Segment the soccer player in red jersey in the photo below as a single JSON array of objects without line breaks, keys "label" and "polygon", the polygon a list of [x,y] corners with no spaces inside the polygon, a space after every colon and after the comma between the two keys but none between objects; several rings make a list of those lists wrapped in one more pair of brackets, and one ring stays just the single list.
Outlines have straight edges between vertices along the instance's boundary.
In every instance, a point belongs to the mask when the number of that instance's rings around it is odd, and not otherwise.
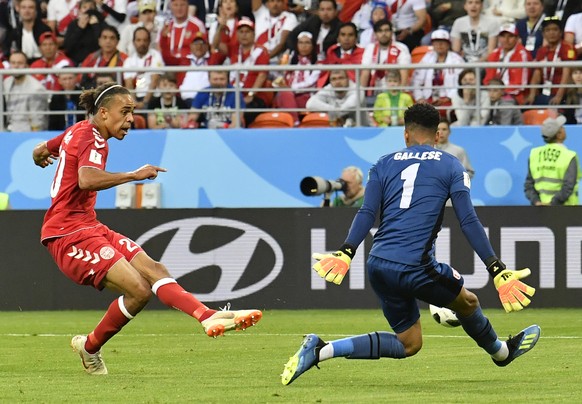
[{"label": "soccer player in red jersey", "polygon": [[140,246],[130,239],[111,230],[96,219],[95,204],[97,191],[129,182],[156,178],[159,172],[166,172],[163,168],[147,164],[133,171],[116,173],[104,171],[108,155],[108,140],[112,138],[121,140],[127,135],[133,121],[134,101],[129,91],[120,85],[113,83],[107,83],[81,94],[79,104],[85,108],[90,118],[77,123],[60,135],[35,147],[33,153],[34,164],[44,168],[58,158],[56,173],[51,188],[52,203],[45,216],[41,232],[41,241],[47,248],[62,272],[73,281],[79,284],[92,286],[99,290],[108,288],[123,294],[112,302],[104,316],[88,336],[78,335],[71,340],[71,346],[80,356],[87,373],[96,375],[107,374],[107,369],[101,357],[100,348],[142,310],[154,293],[165,305],[178,309],[195,318],[201,323],[207,335],[214,337],[221,335],[226,331],[244,329],[257,323],[263,315],[259,310],[217,311],[209,308],[183,289],[171,276],[165,266],[149,257]]}]

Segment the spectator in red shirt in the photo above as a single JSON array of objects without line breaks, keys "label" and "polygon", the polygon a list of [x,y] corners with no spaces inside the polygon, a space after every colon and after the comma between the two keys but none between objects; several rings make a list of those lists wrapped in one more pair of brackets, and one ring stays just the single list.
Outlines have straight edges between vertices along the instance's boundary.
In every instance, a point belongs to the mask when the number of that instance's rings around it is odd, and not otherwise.
[{"label": "spectator in red shirt", "polygon": [[[500,46],[495,49],[488,57],[488,62],[528,62],[532,60],[531,55],[519,41],[519,34],[515,24],[505,24],[500,27],[498,39]],[[494,78],[498,78],[506,85],[505,94],[512,96],[518,104],[523,105],[526,100],[527,85],[531,75],[529,69],[525,67],[514,67],[510,68],[487,68],[484,83],[487,84]]]},{"label": "spectator in red shirt", "polygon": [[[275,97],[277,106],[286,109],[304,109],[311,94],[310,89],[315,89],[317,81],[321,73],[316,67],[317,63],[317,55],[315,41],[311,33],[306,31],[298,34],[297,48],[291,55],[290,66],[290,70],[286,72],[285,76],[281,76],[273,82],[273,86],[281,87]],[[304,66],[314,66],[313,70],[301,70],[292,68],[293,65]],[[299,117],[296,111],[290,111],[296,124],[299,124]]]},{"label": "spectator in red shirt", "polygon": [[[57,40],[56,35],[52,32],[44,32],[39,39],[39,45],[42,57],[31,64],[30,68],[61,68],[74,66],[74,63],[63,53],[58,50],[57,45]],[[47,90],[52,91],[58,91],[62,89],[55,74],[35,74],[34,77],[44,85]]]},{"label": "spectator in red shirt", "polygon": [[[231,65],[237,65],[237,67],[265,65],[269,65],[269,52],[264,46],[255,44],[255,38],[254,23],[250,19],[243,17],[237,22],[237,31],[238,43],[234,46],[229,46],[227,55],[221,54],[216,64],[222,64],[228,56]],[[250,108],[259,108],[271,105],[273,93],[260,92],[256,92],[267,85],[268,66],[265,71],[238,71],[240,86],[246,90],[244,97],[245,104]],[[236,71],[232,70],[230,78],[232,84],[236,87],[237,83],[236,78]],[[245,115],[246,125],[250,124],[249,119],[253,120],[252,115]]]},{"label": "spectator in red shirt", "polygon": [[[534,70],[530,84],[533,85],[544,85],[539,94],[539,89],[534,88],[530,92],[527,100],[529,104],[544,105],[560,105],[564,99],[566,88],[560,86],[567,85],[570,75],[570,68],[561,68],[553,67],[538,68]],[[568,61],[575,60],[576,55],[574,47],[562,39],[562,31],[560,19],[555,16],[545,18],[542,22],[542,29],[545,45],[539,48],[536,57],[536,61]]]},{"label": "spectator in red shirt", "polygon": [[190,51],[190,44],[196,37],[196,33],[199,32],[206,34],[206,29],[204,23],[197,18],[188,15],[188,4],[187,0],[166,0],[171,1],[170,6],[172,14],[172,19],[166,23],[162,29],[159,41],[159,46],[166,65],[189,65],[187,58]]},{"label": "spectator in red shirt", "polygon": [[[358,33],[357,28],[354,23],[350,22],[341,24],[338,36],[338,43],[332,46],[328,49],[326,58],[323,63],[328,65],[341,64],[361,64],[364,49],[357,45],[357,37]],[[322,87],[327,84],[329,77],[329,71],[324,71],[321,76],[318,83],[318,87]],[[348,76],[351,82],[356,82],[355,72],[354,70],[348,70]]]},{"label": "spectator in red shirt", "polygon": [[222,0],[219,5],[217,20],[210,25],[208,32],[209,43],[212,51],[220,49],[225,53],[227,52],[227,48],[231,43],[233,44],[237,41],[236,36],[236,28],[239,18],[239,8],[236,0]]}]

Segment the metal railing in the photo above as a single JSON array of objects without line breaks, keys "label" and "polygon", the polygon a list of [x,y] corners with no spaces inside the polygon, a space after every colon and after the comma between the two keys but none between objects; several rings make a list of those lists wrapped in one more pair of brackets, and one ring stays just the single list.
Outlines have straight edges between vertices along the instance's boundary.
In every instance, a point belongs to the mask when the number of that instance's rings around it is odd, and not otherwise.
[{"label": "metal railing", "polygon": [[[368,90],[379,91],[377,87],[366,87],[361,84],[359,79],[361,70],[382,70],[386,71],[407,69],[412,71],[422,69],[474,69],[476,77],[476,86],[457,86],[453,87],[458,89],[467,88],[474,88],[476,93],[476,99],[480,100],[481,92],[486,90],[481,83],[486,68],[506,69],[523,67],[533,69],[550,67],[561,68],[582,66],[582,62],[560,62],[501,62],[497,63],[485,62],[476,62],[461,64],[420,64],[398,65],[377,64],[369,65],[315,65],[319,71],[352,70],[356,72],[355,77],[356,91],[361,94]],[[25,74],[29,75],[69,73],[78,74],[93,74],[98,73],[115,74],[119,83],[123,83],[122,77],[124,72],[145,72],[162,73],[171,72],[176,73],[200,70],[205,71],[226,71],[238,73],[242,71],[268,71],[271,75],[279,73],[283,74],[288,71],[309,70],[314,70],[314,65],[279,65],[257,66],[222,65],[220,66],[185,66],[145,67],[137,69],[128,69],[121,67],[113,67],[101,68],[96,72],[95,68],[76,68],[8,69],[0,70],[0,79],[2,83],[6,77],[17,74]],[[234,89],[224,89],[225,92],[235,92],[235,127],[241,127],[239,116],[241,112],[262,112],[271,111],[275,109],[241,108],[240,93],[248,90],[241,87],[240,74],[234,74]],[[563,105],[511,105],[495,107],[499,109],[517,109],[521,111],[529,109],[544,109],[548,108],[573,109],[582,107],[578,105]],[[362,122],[361,112],[369,113],[375,112],[375,108],[366,106],[362,94],[360,104],[354,109],[356,126],[366,126],[366,122]],[[6,115],[4,87],[0,85],[0,131],[4,131]],[[29,115],[41,113],[47,115],[84,114],[84,111],[24,111],[23,115]],[[254,89],[255,93],[265,92],[294,91],[286,88],[263,88]],[[407,83],[393,88],[412,93],[415,89]],[[476,105],[463,107],[468,110],[475,110],[476,115],[480,115],[482,107],[478,101]],[[192,109],[184,113],[196,112],[203,113],[220,111],[215,109]],[[277,107],[276,111],[295,111],[301,113],[313,112],[304,108],[290,110]],[[573,84],[568,84],[563,86],[554,85],[553,88],[579,88]],[[145,114],[155,112],[151,109],[142,109],[135,112]],[[534,85],[528,85],[523,88],[543,88],[544,84]],[[61,91],[57,92],[47,91],[48,98],[56,93],[67,94]],[[437,107],[442,110],[453,110],[452,106]],[[318,92],[318,88],[299,90],[304,91]],[[398,106],[383,110],[399,111]],[[491,85],[486,88],[504,88],[507,86],[495,86]],[[439,89],[451,89],[440,85]],[[213,89],[196,91],[217,91]],[[409,80],[413,79],[411,74]],[[18,93],[24,95],[28,93]]]}]

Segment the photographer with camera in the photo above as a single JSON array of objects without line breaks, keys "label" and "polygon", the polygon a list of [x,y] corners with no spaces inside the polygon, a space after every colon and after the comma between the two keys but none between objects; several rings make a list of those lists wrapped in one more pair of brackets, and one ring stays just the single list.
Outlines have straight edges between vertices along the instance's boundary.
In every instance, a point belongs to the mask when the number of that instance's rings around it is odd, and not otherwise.
[{"label": "photographer with camera", "polygon": [[102,29],[105,25],[103,18],[96,8],[96,4],[94,0],[81,0],[79,3],[78,17],[68,25],[64,39],[64,49],[66,54],[76,65],[80,65],[87,56],[99,49],[99,37]]},{"label": "photographer with camera", "polygon": [[[326,207],[330,206],[337,207],[361,207],[363,202],[365,188],[363,185],[363,174],[360,168],[353,166],[348,166],[342,170],[341,178],[334,180],[326,180],[320,177],[305,177],[301,182],[300,187],[303,194],[307,196],[314,196],[323,194],[324,198],[321,206]],[[341,190],[344,195],[337,195],[331,202],[331,194],[334,190],[336,192]]]}]

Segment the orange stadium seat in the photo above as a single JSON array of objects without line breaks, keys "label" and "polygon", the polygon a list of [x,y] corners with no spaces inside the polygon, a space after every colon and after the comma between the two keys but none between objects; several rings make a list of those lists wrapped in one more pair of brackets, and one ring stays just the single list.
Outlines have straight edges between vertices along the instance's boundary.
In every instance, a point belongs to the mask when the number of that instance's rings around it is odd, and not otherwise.
[{"label": "orange stadium seat", "polygon": [[327,113],[313,112],[304,116],[299,126],[301,128],[325,127],[330,127],[330,122],[329,117]]},{"label": "orange stadium seat", "polygon": [[419,63],[420,61],[423,57],[428,51],[432,50],[432,46],[428,45],[421,45],[414,48],[411,53],[411,62],[414,64]]},{"label": "orange stadium seat", "polygon": [[284,112],[265,112],[259,114],[256,118],[248,127],[253,129],[260,128],[294,128],[294,120],[291,114]]},{"label": "orange stadium seat", "polygon": [[556,116],[556,113],[554,111],[547,109],[530,109],[532,110],[527,110],[522,114],[523,124],[526,125],[541,125],[545,119]]},{"label": "orange stadium seat", "polygon": [[134,118],[133,127],[136,129],[147,129],[147,124],[146,120],[143,116],[136,114],[134,114],[133,117]]}]

